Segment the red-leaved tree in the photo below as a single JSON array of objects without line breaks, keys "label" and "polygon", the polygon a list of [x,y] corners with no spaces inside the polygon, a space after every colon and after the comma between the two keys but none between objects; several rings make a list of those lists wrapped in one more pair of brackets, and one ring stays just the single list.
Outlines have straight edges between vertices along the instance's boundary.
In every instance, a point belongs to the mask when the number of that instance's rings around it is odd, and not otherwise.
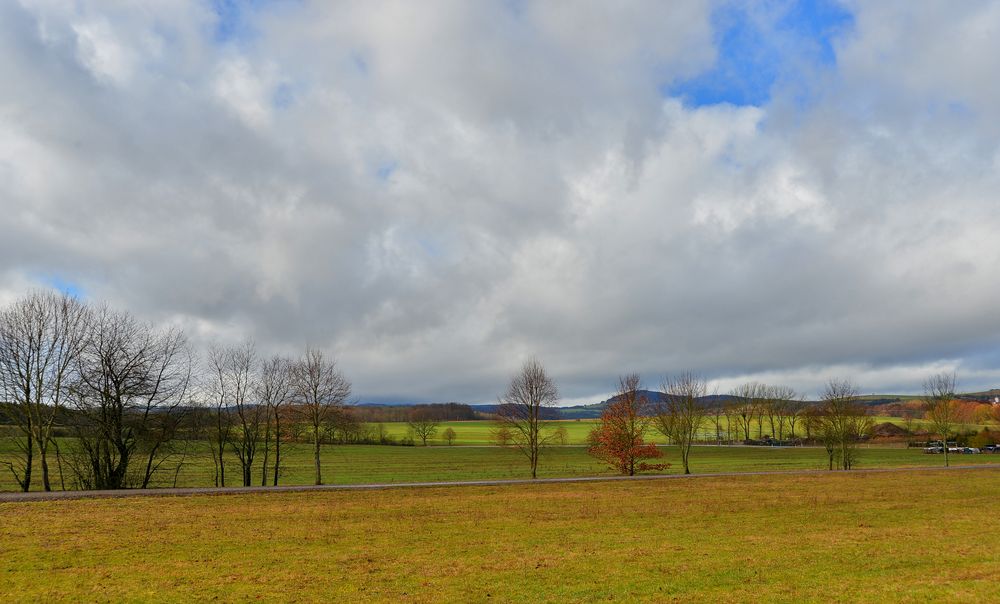
[{"label": "red-leaved tree", "polygon": [[589,445],[588,452],[622,474],[632,476],[637,472],[666,469],[671,464],[649,464],[642,460],[661,458],[663,453],[654,444],[643,441],[651,419],[647,411],[648,400],[640,391],[641,382],[638,374],[633,373],[620,378],[619,388],[616,394],[607,405],[601,416],[599,425],[593,429],[588,438]]}]

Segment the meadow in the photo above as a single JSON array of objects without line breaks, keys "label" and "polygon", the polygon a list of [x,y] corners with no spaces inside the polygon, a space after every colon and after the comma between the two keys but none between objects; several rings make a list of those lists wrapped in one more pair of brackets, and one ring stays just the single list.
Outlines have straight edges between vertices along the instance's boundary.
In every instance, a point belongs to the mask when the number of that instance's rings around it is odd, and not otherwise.
[{"label": "meadow", "polygon": [[[335,484],[529,478],[526,460],[515,449],[490,446],[432,446],[324,445],[322,455],[325,482]],[[823,469],[827,467],[825,450],[815,447],[786,447],[697,446],[691,455],[692,471],[696,473]],[[561,446],[545,449],[539,468],[539,477],[610,476],[610,470],[588,454],[583,446]],[[177,472],[162,472],[154,486],[214,487],[214,466],[207,441],[189,441],[185,460]],[[926,455],[919,449],[876,447],[862,447],[858,468],[871,468],[944,465],[942,455]],[[283,444],[281,484],[313,484],[312,446],[303,443]],[[952,456],[952,464],[1000,463],[1000,454]],[[664,461],[673,465],[662,473],[681,473],[680,455],[676,447],[663,446]],[[240,471],[235,455],[229,454],[226,459],[227,486],[239,485]],[[9,491],[16,490],[16,485],[6,468],[0,467],[0,490]],[[12,455],[11,442],[0,440],[0,463]],[[261,458],[259,454],[254,472],[254,484],[260,484]],[[37,465],[33,490],[41,490],[40,473]],[[66,488],[74,488],[67,470]],[[66,439],[61,446],[64,451],[73,445]]]},{"label": "meadow", "polygon": [[[455,433],[454,445],[483,445],[496,444],[493,435],[495,424],[489,421],[453,421],[440,423],[434,436],[427,444],[439,445],[446,444],[442,438],[443,432],[450,427]],[[551,426],[564,428],[566,437],[565,444],[585,444],[590,431],[599,424],[599,420],[592,419],[549,421]],[[387,434],[396,438],[412,437],[410,429],[405,422],[391,422],[383,424]],[[711,440],[716,438],[715,426],[707,419],[699,433],[699,439]],[[998,430],[998,425],[968,423],[956,427],[962,431],[979,431],[986,427]],[[901,418],[886,416],[873,416],[873,422],[877,425],[886,421],[903,427],[904,423]],[[661,444],[668,442],[664,436],[652,428],[647,435],[647,440]],[[931,430],[928,420],[916,419],[911,423],[914,430]],[[751,438],[758,438],[756,420],[751,428]],[[770,434],[770,429],[765,419],[761,434]],[[801,422],[796,425],[796,434],[802,437],[803,429]],[[784,435],[788,438],[789,432],[786,424]]]},{"label": "meadow", "polygon": [[318,601],[706,601],[830,602],[835,601],[985,601],[995,596],[1000,564],[1000,517],[994,513],[1000,477],[996,469],[875,474],[834,473],[606,483],[400,489],[365,492],[271,493],[248,495],[113,499],[0,504],[0,593],[5,601]]}]

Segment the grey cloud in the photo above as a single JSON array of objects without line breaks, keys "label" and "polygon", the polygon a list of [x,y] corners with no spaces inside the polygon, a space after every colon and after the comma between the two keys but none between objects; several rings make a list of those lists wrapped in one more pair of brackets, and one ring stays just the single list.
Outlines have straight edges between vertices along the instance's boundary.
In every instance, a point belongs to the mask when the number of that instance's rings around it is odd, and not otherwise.
[{"label": "grey cloud", "polygon": [[[201,343],[253,336],[261,348],[294,353],[308,343],[334,351],[362,397],[489,401],[501,390],[507,373],[529,354],[543,359],[571,400],[603,396],[619,371],[640,370],[655,384],[659,373],[693,368],[727,384],[752,375],[785,380],[807,391],[839,372],[854,372],[866,388],[918,386],[921,372],[943,367],[967,370],[970,386],[989,386],[1000,376],[990,354],[1000,331],[991,311],[998,292],[996,100],[998,91],[981,76],[997,67],[996,41],[976,35],[995,4],[963,6],[942,14],[906,3],[856,6],[856,29],[836,42],[838,68],[779,86],[768,106],[691,108],[659,95],[663,85],[710,67],[716,54],[707,2],[638,3],[610,12],[605,3],[322,3],[261,9],[248,15],[254,35],[221,43],[213,39],[214,17],[203,3],[167,3],[150,11],[83,4],[6,5],[0,14],[0,79],[14,84],[0,90],[0,297],[7,299],[43,273],[78,281],[89,296],[126,307],[151,320],[181,323]],[[920,46],[924,31],[968,42]],[[793,100],[801,86],[814,93],[805,107]]]}]

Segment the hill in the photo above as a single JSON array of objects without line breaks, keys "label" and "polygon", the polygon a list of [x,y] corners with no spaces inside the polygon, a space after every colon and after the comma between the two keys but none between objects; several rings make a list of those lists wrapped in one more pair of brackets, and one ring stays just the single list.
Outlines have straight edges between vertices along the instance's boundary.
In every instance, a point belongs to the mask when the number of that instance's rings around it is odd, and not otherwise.
[{"label": "hill", "polygon": [[[617,397],[613,397],[594,403],[557,407],[550,411],[551,415],[548,419],[598,419],[605,407]],[[446,405],[459,406],[464,409],[473,411],[478,419],[486,419],[496,413],[497,404],[477,404],[443,403],[429,405],[425,403],[358,403],[359,407],[385,407],[400,411],[419,406],[437,407]],[[916,395],[890,394],[881,394],[876,393],[858,397],[859,401],[865,406],[873,408],[891,405],[897,405],[920,397]],[[983,391],[959,394],[960,399],[991,403],[1000,401],[1000,389],[992,389]],[[709,407],[732,400],[733,396],[726,394],[714,394],[699,398],[702,406]],[[662,392],[646,389],[638,391],[653,405],[663,401],[664,397]],[[450,417],[447,419],[467,419],[464,417]]]}]

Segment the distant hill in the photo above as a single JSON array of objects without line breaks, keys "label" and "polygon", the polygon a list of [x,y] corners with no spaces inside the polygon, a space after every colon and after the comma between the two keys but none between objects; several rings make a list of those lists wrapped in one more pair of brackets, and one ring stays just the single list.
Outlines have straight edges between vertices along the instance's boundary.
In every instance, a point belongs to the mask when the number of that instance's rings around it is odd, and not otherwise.
[{"label": "distant hill", "polygon": [[[600,402],[586,405],[579,405],[567,407],[561,407],[560,410],[564,419],[590,419],[599,418],[606,406],[617,399],[617,396]],[[699,399],[700,403],[706,407],[714,406],[720,402],[724,402],[732,399],[733,397],[729,395],[708,395]],[[638,390],[639,394],[646,397],[647,401],[654,405],[661,403],[665,397],[663,393],[658,391],[642,390]]]},{"label": "distant hill", "polygon": [[860,397],[860,402],[865,406],[871,407],[889,404],[899,403],[916,397],[906,397],[884,396],[880,397],[870,396],[865,397]]},{"label": "distant hill", "polygon": [[[555,418],[570,420],[599,418],[605,407],[617,397],[594,403],[552,408],[550,419]],[[391,408],[399,410],[419,406],[459,406],[474,411],[477,417],[484,419],[496,413],[498,404],[478,404],[466,405],[458,403],[440,403],[436,404],[420,403],[389,403],[371,402],[369,403],[356,403],[360,407]],[[870,394],[859,397],[860,402],[867,407],[875,407],[902,403],[919,397],[919,395],[887,394]],[[992,402],[1000,397],[1000,389],[991,389],[984,391],[960,394],[959,398],[984,402]],[[704,406],[709,407],[721,402],[725,402],[735,398],[727,394],[702,396],[700,400]],[[662,402],[664,397],[663,392],[648,390],[640,390],[650,403],[655,404]]]}]

